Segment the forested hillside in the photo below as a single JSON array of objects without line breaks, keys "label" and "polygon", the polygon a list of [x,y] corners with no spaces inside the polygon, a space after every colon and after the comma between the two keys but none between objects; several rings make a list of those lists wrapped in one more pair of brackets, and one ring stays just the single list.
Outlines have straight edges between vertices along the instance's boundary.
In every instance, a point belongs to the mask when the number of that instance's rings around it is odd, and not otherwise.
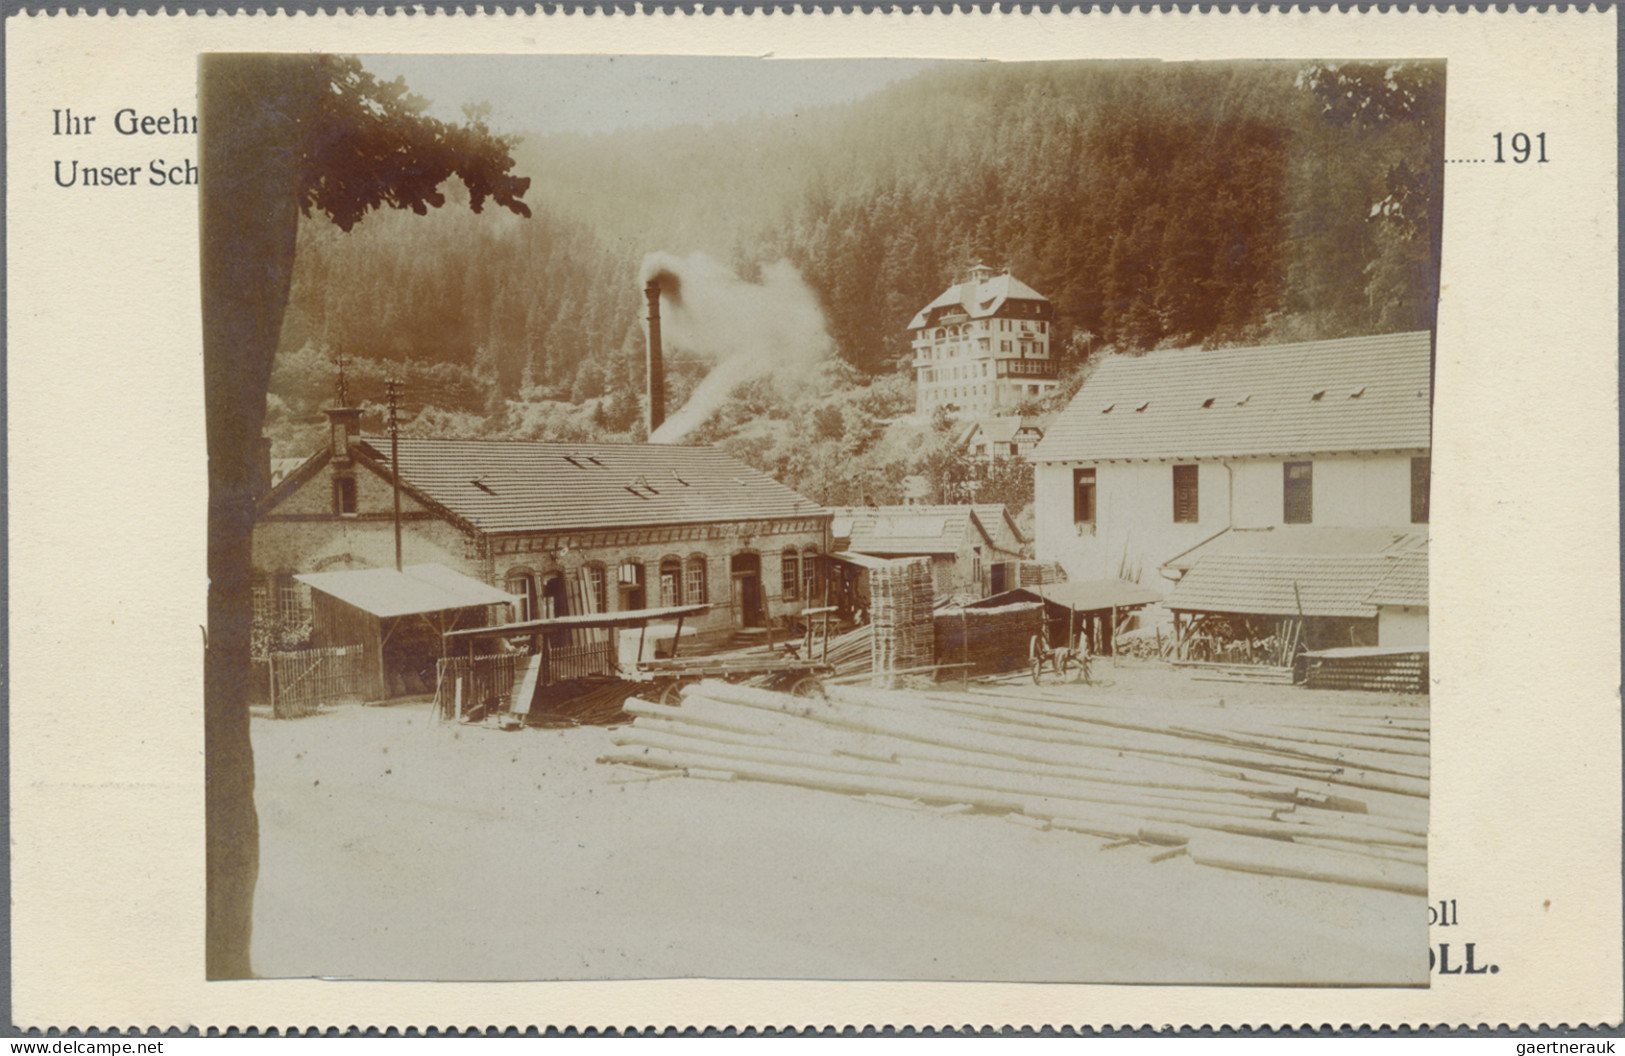
[{"label": "forested hillside", "polygon": [[[643,370],[639,263],[647,253],[706,253],[753,280],[765,265],[788,258],[819,298],[841,367],[827,372],[825,392],[790,395],[756,384],[707,425],[700,438],[723,441],[797,485],[827,455],[857,467],[879,442],[866,415],[910,410],[906,386],[867,391],[908,361],[907,320],[975,260],[1008,267],[1056,305],[1055,347],[1074,373],[1101,351],[1268,342],[1431,327],[1436,296],[1444,89],[1443,64],[1253,64],[944,64],[855,103],[738,124],[526,139],[513,150],[521,173],[531,177],[531,219],[446,209],[427,217],[383,216],[347,235],[319,220],[306,221],[273,393],[273,433],[283,453],[298,454],[334,384],[333,359],[342,353],[355,395],[377,401],[385,370],[405,374],[412,429],[521,436],[637,435]],[[867,466],[863,496],[885,501],[909,465]],[[673,356],[674,407],[705,365]]]}]

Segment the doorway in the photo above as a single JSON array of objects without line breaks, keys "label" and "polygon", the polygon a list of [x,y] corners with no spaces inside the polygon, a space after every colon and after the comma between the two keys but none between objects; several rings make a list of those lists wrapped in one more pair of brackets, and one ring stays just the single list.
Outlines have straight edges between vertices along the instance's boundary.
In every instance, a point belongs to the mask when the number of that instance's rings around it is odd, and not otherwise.
[{"label": "doorway", "polygon": [[765,626],[761,592],[760,555],[753,553],[740,553],[732,556],[730,563],[732,583],[732,606],[736,626],[744,628],[760,628]]}]

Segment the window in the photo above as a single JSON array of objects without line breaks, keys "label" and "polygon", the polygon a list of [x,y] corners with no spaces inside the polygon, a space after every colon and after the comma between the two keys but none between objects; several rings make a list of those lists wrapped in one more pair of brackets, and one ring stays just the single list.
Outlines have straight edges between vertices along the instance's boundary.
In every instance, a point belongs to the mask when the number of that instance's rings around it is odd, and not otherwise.
[{"label": "window", "polygon": [[1312,462],[1292,462],[1284,464],[1283,521],[1287,524],[1312,524]]},{"label": "window", "polygon": [[587,575],[595,607],[595,612],[603,613],[608,611],[607,603],[606,570],[602,564],[587,565]]},{"label": "window", "polygon": [[803,598],[809,602],[816,601],[818,590],[818,551],[814,548],[809,548],[803,552],[802,565]]},{"label": "window", "polygon": [[1080,468],[1073,471],[1074,493],[1074,522],[1078,525],[1088,525],[1092,530],[1096,517],[1096,470],[1092,468]]},{"label": "window", "polygon": [[792,549],[786,549],[781,556],[782,574],[782,600],[787,601],[797,600],[800,575],[798,553]]},{"label": "window", "polygon": [[311,598],[309,586],[295,579],[292,572],[283,572],[276,577],[276,603],[277,617],[286,623],[297,624],[309,619],[311,614]]},{"label": "window", "polygon": [[1411,523],[1427,524],[1429,520],[1429,508],[1431,481],[1430,455],[1411,459]]},{"label": "window", "polygon": [[689,604],[704,604],[707,600],[707,566],[705,557],[695,554],[689,558],[686,568],[685,594]]},{"label": "window", "polygon": [[619,565],[617,577],[621,592],[621,601],[619,607],[622,611],[645,608],[645,570],[642,562],[632,561],[624,561]]},{"label": "window", "polygon": [[536,592],[534,579],[529,571],[516,569],[508,571],[504,583],[505,590],[516,598],[515,607],[516,620],[522,621],[537,618]]},{"label": "window", "polygon": [[357,514],[357,487],[355,477],[347,476],[336,476],[334,480],[335,512],[341,515],[353,516]]},{"label": "window", "polygon": [[1175,523],[1195,523],[1199,520],[1198,491],[1199,469],[1194,465],[1185,466],[1177,465],[1173,467],[1173,495],[1174,505],[1173,518]]},{"label": "window", "polygon": [[660,593],[660,603],[662,607],[676,606],[682,604],[682,563],[677,557],[669,557],[661,560],[659,581]]}]

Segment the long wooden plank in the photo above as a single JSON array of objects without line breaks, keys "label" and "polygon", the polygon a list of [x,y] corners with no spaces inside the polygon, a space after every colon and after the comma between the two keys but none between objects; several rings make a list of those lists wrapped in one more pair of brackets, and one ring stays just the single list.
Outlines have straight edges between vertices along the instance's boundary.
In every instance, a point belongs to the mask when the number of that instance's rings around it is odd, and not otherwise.
[{"label": "long wooden plank", "polygon": [[1344,884],[1425,896],[1428,892],[1426,868],[1411,863],[1299,844],[1276,843],[1262,840],[1246,840],[1204,833],[1189,840],[1188,853],[1197,864],[1255,873]]}]

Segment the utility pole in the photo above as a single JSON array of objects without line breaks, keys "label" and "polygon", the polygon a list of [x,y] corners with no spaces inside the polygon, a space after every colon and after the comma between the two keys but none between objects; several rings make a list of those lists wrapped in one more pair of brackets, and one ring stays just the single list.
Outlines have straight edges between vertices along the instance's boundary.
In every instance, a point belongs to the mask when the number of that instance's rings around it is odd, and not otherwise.
[{"label": "utility pole", "polygon": [[389,415],[389,426],[391,441],[391,459],[393,494],[393,510],[395,553],[395,565],[398,572],[402,571],[402,540],[399,457],[399,419],[398,414],[402,383],[400,379],[390,378],[385,380]]}]

